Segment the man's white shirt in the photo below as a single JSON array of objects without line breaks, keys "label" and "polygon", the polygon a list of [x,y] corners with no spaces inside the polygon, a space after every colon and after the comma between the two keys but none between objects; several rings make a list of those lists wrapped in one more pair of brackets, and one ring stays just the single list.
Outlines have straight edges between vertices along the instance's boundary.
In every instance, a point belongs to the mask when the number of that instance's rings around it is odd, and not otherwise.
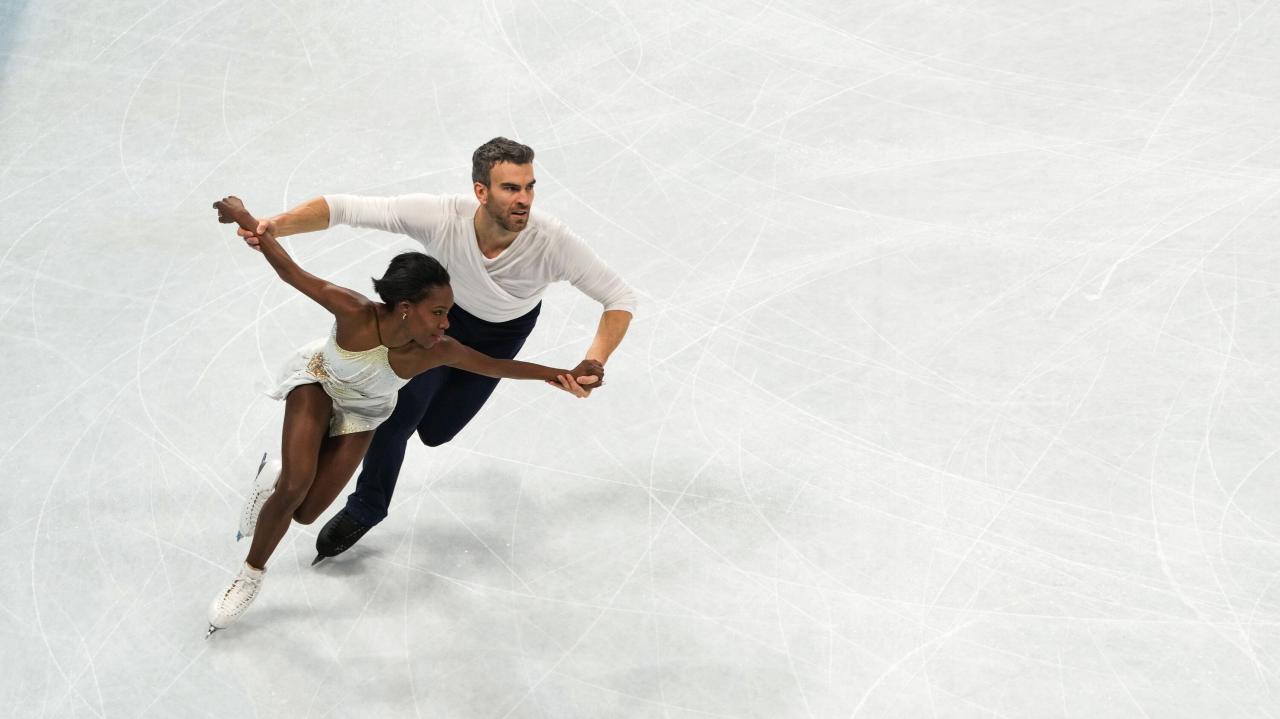
[{"label": "man's white shirt", "polygon": [[323,196],[329,207],[330,224],[378,229],[406,235],[420,242],[427,253],[436,258],[449,272],[456,303],[467,312],[488,322],[503,322],[529,313],[541,300],[549,284],[566,280],[607,309],[634,312],[638,302],[634,290],[598,257],[585,242],[552,216],[532,211],[527,226],[497,258],[487,259],[480,251],[474,227],[474,215],[479,205],[474,196],[414,194],[386,197],[370,197],[338,194]]}]

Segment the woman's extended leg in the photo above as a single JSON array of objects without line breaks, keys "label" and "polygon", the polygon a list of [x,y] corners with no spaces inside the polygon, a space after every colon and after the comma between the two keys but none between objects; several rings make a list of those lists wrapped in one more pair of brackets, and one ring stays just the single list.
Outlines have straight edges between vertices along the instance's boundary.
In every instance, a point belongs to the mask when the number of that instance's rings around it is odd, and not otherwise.
[{"label": "woman's extended leg", "polygon": [[275,491],[262,507],[246,561],[254,569],[264,569],[267,561],[288,529],[294,513],[306,497],[315,479],[321,448],[328,430],[329,420],[332,410],[332,401],[319,384],[306,384],[293,389],[287,396],[282,435],[282,467]]}]

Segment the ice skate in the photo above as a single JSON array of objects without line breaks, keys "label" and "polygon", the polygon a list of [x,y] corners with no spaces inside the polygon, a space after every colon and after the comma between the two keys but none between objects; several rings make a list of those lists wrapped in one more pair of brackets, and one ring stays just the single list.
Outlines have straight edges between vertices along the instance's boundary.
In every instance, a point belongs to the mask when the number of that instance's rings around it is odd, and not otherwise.
[{"label": "ice skate", "polygon": [[210,606],[208,614],[209,627],[205,638],[235,622],[247,609],[258,595],[266,571],[255,569],[245,563],[238,574],[227,589],[219,593]]},{"label": "ice skate", "polygon": [[317,535],[316,546],[317,556],[312,563],[312,567],[326,558],[336,556],[344,552],[356,543],[371,527],[360,524],[343,508],[328,521]]},{"label": "ice skate", "polygon": [[281,471],[281,463],[277,460],[267,461],[267,453],[264,453],[251,489],[241,513],[236,537],[237,541],[245,537],[252,536],[262,507],[273,492]]}]

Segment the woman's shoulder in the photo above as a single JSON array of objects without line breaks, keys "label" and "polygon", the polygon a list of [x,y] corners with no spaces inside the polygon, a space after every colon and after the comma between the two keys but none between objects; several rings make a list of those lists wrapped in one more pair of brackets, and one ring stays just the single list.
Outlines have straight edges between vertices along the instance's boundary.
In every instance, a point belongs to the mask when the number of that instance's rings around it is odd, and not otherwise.
[{"label": "woman's shoulder", "polygon": [[413,342],[402,348],[396,348],[393,352],[401,355],[413,375],[420,374],[453,361],[453,357],[459,345],[456,340],[446,336],[429,347]]},{"label": "woman's shoulder", "polygon": [[332,334],[339,349],[348,352],[365,352],[380,345],[380,334],[378,324],[378,304],[364,296],[354,292],[341,312],[334,312],[335,321]]}]

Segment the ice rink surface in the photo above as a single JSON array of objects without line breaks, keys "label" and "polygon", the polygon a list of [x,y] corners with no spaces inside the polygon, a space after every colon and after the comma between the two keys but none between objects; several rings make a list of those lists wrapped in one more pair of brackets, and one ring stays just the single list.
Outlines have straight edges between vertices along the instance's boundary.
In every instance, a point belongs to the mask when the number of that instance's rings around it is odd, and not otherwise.
[{"label": "ice rink surface", "polygon": [[[918,2],[538,3],[10,2],[0,5],[0,487],[0,717],[904,717],[1280,717],[1280,4],[1255,1]],[[287,352],[328,330],[328,320],[215,220],[209,203],[231,192],[265,215],[323,193],[469,192],[470,151],[496,134],[536,147],[539,210],[560,217],[640,290],[643,304],[600,392],[584,402],[534,382],[508,382],[455,442],[433,450],[413,442],[390,516],[347,555],[310,568],[317,525],[293,528],[272,563],[262,596],[241,622],[205,642],[205,609],[244,557],[235,519],[261,452],[278,449],[281,406],[261,393]],[[288,242],[305,268],[361,291],[409,239],[340,227]],[[559,284],[522,358],[568,366],[583,356],[600,306]]]}]

